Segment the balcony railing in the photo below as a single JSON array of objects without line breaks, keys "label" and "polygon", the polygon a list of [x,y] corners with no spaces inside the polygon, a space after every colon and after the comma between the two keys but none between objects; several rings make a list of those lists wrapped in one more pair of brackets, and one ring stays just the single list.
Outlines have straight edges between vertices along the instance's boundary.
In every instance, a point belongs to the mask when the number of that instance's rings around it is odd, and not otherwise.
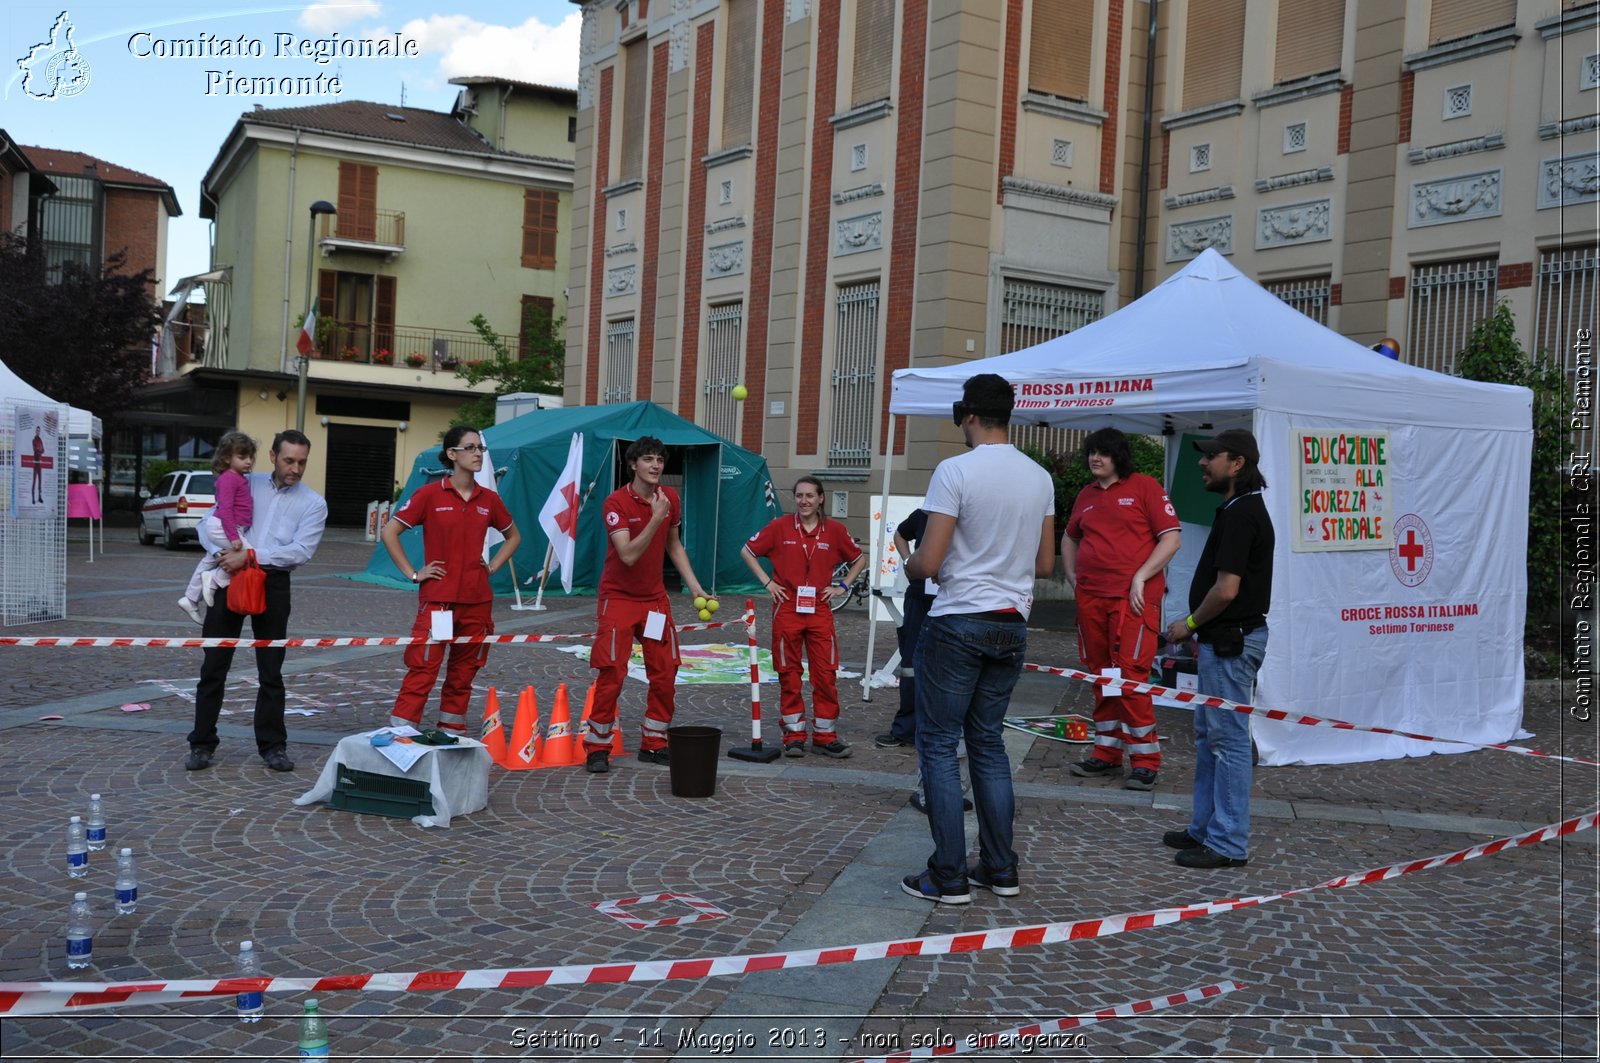
[{"label": "balcony railing", "polygon": [[404,211],[375,210],[370,216],[320,215],[319,241],[328,241],[342,247],[358,244],[365,244],[384,249],[405,248],[405,215]]},{"label": "balcony railing", "polygon": [[396,366],[402,368],[452,371],[457,364],[493,360],[495,351],[477,332],[413,326],[396,326],[340,321],[334,320],[323,334],[315,357],[350,363]]}]

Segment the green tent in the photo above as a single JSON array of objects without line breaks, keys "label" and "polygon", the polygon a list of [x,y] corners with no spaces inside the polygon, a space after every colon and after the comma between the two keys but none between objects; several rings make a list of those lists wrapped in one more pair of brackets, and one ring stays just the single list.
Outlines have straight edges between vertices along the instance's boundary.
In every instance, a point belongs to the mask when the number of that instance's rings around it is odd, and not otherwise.
[{"label": "green tent", "polygon": [[[512,566],[525,594],[534,592],[549,543],[537,519],[565,464],[574,432],[584,436],[581,487],[587,490],[578,518],[573,594],[594,594],[599,581],[607,547],[599,516],[606,496],[631,478],[622,456],[630,442],[648,434],[662,439],[669,452],[664,482],[678,489],[683,501],[681,536],[696,575],[707,589],[719,594],[746,593],[759,589],[739,555],[745,540],[781,512],[765,459],[649,402],[534,410],[482,432],[498,479],[498,489],[524,539],[512,563],[492,577],[496,594],[512,594]],[[410,587],[379,542],[359,579],[397,587]],[[434,446],[418,456],[401,498],[443,475]],[[413,565],[421,565],[422,534],[408,531],[401,540]],[[559,571],[546,582],[545,595],[562,594]],[[677,574],[668,561],[665,570],[668,589],[678,586]]]}]

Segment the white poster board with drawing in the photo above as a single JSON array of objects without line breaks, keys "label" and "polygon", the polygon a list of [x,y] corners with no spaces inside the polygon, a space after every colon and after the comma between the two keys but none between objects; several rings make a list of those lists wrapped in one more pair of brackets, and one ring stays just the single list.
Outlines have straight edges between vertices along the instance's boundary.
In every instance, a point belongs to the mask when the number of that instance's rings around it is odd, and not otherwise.
[{"label": "white poster board with drawing", "polygon": [[[896,610],[901,608],[906,586],[904,571],[905,559],[894,546],[894,533],[899,524],[921,506],[924,500],[921,495],[889,495],[886,509],[880,505],[882,497],[874,497],[870,524],[871,541],[864,548],[872,552],[872,543],[878,544],[869,574],[871,587],[893,599]],[[895,619],[875,597],[872,604],[872,621]]]}]

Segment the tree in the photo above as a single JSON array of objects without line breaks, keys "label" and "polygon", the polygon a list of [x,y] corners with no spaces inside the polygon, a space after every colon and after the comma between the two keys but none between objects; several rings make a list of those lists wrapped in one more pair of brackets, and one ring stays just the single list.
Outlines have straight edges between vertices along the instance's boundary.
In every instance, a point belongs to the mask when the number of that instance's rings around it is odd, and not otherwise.
[{"label": "tree", "polygon": [[[1093,479],[1079,447],[1067,452],[1048,452],[1038,447],[1026,446],[1021,451],[1050,473],[1054,489],[1057,528],[1064,530],[1079,492]],[[1165,479],[1164,447],[1159,439],[1142,435],[1128,435],[1130,450],[1136,472],[1145,474],[1162,483]]]},{"label": "tree", "polygon": [[486,380],[495,381],[494,395],[477,398],[459,408],[451,423],[479,428],[495,424],[495,401],[499,396],[522,392],[561,395],[566,345],[561,338],[566,318],[552,319],[549,314],[536,307],[529,312],[519,350],[512,349],[506,338],[495,332],[481,313],[473,317],[470,323],[494,352],[494,357],[485,361],[460,363],[456,369],[457,375],[473,385]]},{"label": "tree", "polygon": [[100,272],[71,262],[65,264],[58,281],[47,276],[43,255],[12,234],[0,234],[0,357],[22,380],[55,399],[108,418],[134,403],[135,391],[150,380],[151,343],[161,319],[158,305],[150,298],[153,272],[124,273],[125,257],[121,251],[109,257]]}]

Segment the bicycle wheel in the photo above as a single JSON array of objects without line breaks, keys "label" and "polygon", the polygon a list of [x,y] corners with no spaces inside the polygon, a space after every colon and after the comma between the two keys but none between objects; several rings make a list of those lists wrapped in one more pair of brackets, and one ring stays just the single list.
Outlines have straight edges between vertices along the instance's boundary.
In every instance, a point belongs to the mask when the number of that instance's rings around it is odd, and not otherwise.
[{"label": "bicycle wheel", "polygon": [[828,601],[832,611],[836,612],[842,609],[851,599],[850,586],[846,584],[845,579],[850,567],[849,563],[840,563],[833,572],[832,586],[845,593],[835,593]]}]

